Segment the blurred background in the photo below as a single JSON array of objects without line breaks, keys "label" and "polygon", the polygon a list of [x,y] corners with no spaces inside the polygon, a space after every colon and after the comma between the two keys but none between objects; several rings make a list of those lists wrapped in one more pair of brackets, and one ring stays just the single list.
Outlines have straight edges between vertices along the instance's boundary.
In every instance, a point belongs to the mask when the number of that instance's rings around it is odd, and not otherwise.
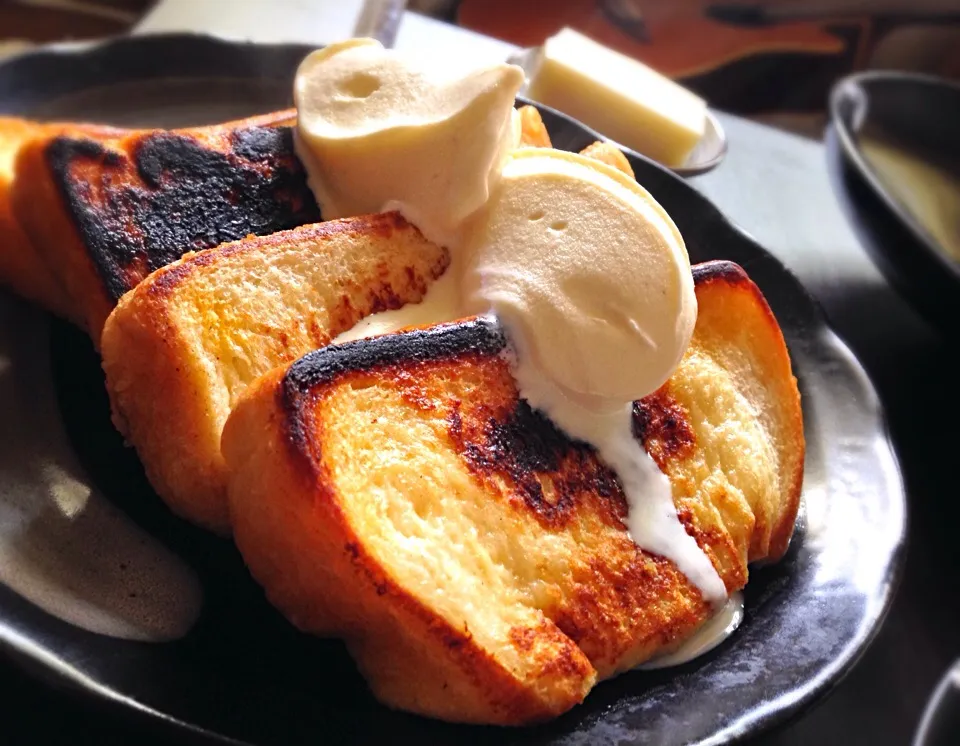
[{"label": "blurred background", "polygon": [[[960,79],[960,0],[553,0],[409,0],[407,9],[522,47],[535,46],[564,26],[572,26],[605,44],[640,59],[703,95],[713,106],[816,137],[822,133],[827,98],[832,82],[850,72],[867,69],[895,69],[925,72]],[[262,15],[265,24],[287,9],[304,18],[314,10],[329,19],[334,6],[344,22],[341,35],[348,35],[364,3],[360,0],[0,0],[0,56],[15,53],[36,43],[93,38],[132,31],[210,29],[212,18],[230,36],[230,16]],[[311,30],[317,43],[332,40],[329,28]]]}]

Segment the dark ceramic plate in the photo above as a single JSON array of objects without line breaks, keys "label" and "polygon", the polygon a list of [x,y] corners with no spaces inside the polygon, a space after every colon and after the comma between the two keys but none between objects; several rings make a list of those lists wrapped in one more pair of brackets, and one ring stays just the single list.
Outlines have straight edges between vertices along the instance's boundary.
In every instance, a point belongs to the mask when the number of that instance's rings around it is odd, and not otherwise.
[{"label": "dark ceramic plate", "polygon": [[[638,177],[679,223],[694,261],[725,257],[742,264],[766,294],[784,330],[803,393],[808,452],[804,489],[805,513],[786,559],[774,566],[754,569],[746,594],[746,619],[738,632],[712,653],[676,669],[631,673],[600,685],[581,706],[547,726],[518,730],[451,726],[384,709],[370,696],[341,644],[297,634],[264,600],[232,546],[172,518],[150,489],[138,462],[111,427],[98,359],[87,338],[0,294],[0,581],[0,645],[33,671],[121,709],[132,710],[185,733],[259,744],[416,742],[421,743],[657,744],[724,743],[784,721],[826,692],[857,659],[872,638],[890,601],[902,556],[905,502],[900,478],[873,387],[852,355],[828,327],[813,301],[782,265],[682,180],[652,162],[630,157]],[[239,44],[192,36],[167,36],[40,51],[0,65],[0,113],[170,126],[226,119],[290,104],[290,78],[306,48]],[[558,148],[579,149],[595,138],[575,122],[547,110],[544,118]]]},{"label": "dark ceramic plate", "polygon": [[[850,76],[837,83],[831,95],[831,121],[848,163],[866,188],[857,203],[858,212],[875,238],[864,242],[877,265],[895,288],[935,325],[955,331],[955,321],[960,312],[960,259],[951,256],[924,220],[904,204],[864,148],[864,138],[880,138],[908,150],[915,157],[951,172],[960,181],[960,84],[924,75],[898,72],[865,72]],[[954,236],[960,235],[960,222],[952,227]]]}]

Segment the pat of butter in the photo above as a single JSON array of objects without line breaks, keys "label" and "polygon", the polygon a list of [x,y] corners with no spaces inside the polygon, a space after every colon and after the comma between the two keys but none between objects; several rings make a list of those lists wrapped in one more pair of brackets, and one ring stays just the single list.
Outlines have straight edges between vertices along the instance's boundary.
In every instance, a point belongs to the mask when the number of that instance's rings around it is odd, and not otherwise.
[{"label": "pat of butter", "polygon": [[566,113],[606,136],[668,166],[681,166],[705,132],[706,103],[696,95],[636,60],[606,47],[571,29],[565,28],[547,41],[528,69],[529,84],[526,93],[528,97]]}]

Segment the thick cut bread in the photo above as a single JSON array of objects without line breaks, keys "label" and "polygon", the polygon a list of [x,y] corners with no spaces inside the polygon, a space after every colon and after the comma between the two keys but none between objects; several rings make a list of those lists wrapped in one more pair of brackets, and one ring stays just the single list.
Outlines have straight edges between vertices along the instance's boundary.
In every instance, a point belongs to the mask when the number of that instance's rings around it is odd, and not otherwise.
[{"label": "thick cut bread", "polygon": [[64,313],[68,307],[58,283],[34,251],[29,239],[14,216],[10,196],[16,156],[22,144],[37,134],[40,126],[22,119],[0,118],[0,283],[10,288],[23,297],[57,313]]},{"label": "thick cut bread", "polygon": [[22,146],[35,138],[60,135],[108,137],[120,131],[96,125],[41,124],[18,118],[0,117],[0,284],[7,286],[19,295],[67,319],[74,320],[71,307],[59,282],[40,257],[14,214],[11,197],[16,160]]},{"label": "thick cut bread", "polygon": [[114,137],[43,134],[22,145],[17,156],[11,196],[15,216],[44,261],[66,290],[72,306],[97,345],[103,323],[119,298],[151,272],[175,260],[188,251],[204,249],[251,234],[264,235],[319,220],[319,212],[292,146],[292,110],[221,125],[180,131],[148,130],[130,132]]},{"label": "thick cut bread", "polygon": [[[235,540],[253,574],[274,604],[301,630],[343,638],[376,696],[391,706],[454,721],[519,725],[550,718],[579,703],[596,681],[630,668],[686,638],[711,613],[698,590],[668,560],[638,549],[624,527],[626,504],[615,476],[585,444],[572,442],[519,399],[503,351],[506,341],[493,319],[476,319],[324,348],[250,386],[226,423],[221,446],[229,469],[229,495]],[[690,349],[667,385],[634,406],[634,432],[671,480],[679,518],[713,563],[730,592],[746,584],[748,561],[779,558],[786,549],[798,509],[804,450],[799,394],[779,327],[756,286],[733,263],[719,262],[694,267],[700,315]]]},{"label": "thick cut bread", "polygon": [[123,298],[105,323],[102,339],[103,363],[116,426],[136,448],[155,489],[177,514],[222,533],[229,532],[224,465],[220,453],[220,434],[229,411],[249,383],[262,374],[325,344],[368,314],[419,301],[429,283],[443,272],[449,260],[447,251],[431,243],[395,212],[311,225],[265,237],[253,237],[187,256],[151,275]]}]

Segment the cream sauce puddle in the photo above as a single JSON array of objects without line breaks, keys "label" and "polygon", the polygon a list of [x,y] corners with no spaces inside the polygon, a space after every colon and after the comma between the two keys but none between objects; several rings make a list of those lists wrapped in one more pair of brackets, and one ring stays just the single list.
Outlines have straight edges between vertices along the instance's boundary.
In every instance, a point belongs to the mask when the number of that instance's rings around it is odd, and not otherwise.
[{"label": "cream sauce puddle", "polygon": [[738,628],[744,617],[744,606],[743,593],[738,591],[730,595],[726,603],[689,638],[674,650],[656,657],[638,666],[638,670],[653,670],[681,665],[707,653],[722,643]]}]

